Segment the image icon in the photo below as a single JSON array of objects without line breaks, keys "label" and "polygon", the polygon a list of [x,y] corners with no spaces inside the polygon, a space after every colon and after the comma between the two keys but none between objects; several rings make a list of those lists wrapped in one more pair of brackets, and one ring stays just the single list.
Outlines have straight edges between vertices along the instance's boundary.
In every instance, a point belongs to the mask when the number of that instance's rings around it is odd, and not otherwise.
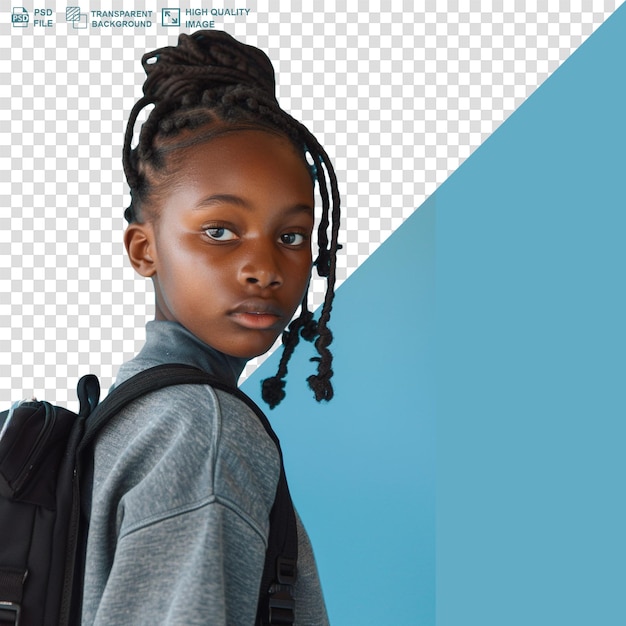
[{"label": "image icon", "polygon": [[180,8],[163,8],[161,16],[162,25],[168,27],[175,27],[180,26]]}]

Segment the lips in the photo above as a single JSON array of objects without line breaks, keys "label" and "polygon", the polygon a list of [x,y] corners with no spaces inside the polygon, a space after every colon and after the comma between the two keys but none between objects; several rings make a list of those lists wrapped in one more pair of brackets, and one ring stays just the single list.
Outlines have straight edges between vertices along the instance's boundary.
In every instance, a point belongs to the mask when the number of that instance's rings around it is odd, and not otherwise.
[{"label": "lips", "polygon": [[270,330],[282,330],[282,321],[284,318],[284,314],[281,309],[274,305],[262,300],[248,300],[241,303],[229,312],[230,317],[241,326],[251,329]]}]

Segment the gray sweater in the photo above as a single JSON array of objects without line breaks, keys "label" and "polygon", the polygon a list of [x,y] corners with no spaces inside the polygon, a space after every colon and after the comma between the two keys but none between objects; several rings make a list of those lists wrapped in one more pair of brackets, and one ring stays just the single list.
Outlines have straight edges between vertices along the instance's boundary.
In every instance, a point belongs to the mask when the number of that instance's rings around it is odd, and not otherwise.
[{"label": "gray sweater", "polygon": [[[235,397],[205,385],[181,385],[154,392],[132,403],[104,428],[95,447],[91,520],[88,538],[82,626],[226,625],[241,626],[254,624],[269,527],[268,519],[280,470],[277,449],[252,411]],[[149,322],[146,344],[138,356],[121,367],[116,384],[151,366],[163,363],[184,363],[199,367],[235,385],[245,362],[216,352],[175,322]],[[299,551],[296,593],[296,625],[325,625],[328,620],[310,542],[298,518]]]}]

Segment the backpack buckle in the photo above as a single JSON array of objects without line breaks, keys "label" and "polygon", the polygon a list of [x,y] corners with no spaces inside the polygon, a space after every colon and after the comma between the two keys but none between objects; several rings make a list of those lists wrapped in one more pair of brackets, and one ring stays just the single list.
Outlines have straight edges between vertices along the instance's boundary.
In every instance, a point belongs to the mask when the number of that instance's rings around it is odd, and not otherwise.
[{"label": "backpack buckle", "polygon": [[292,594],[292,588],[296,581],[297,577],[297,567],[296,560],[282,556],[278,556],[276,560],[276,574],[278,583],[272,585],[269,590],[269,624],[274,625],[293,625],[295,618],[295,601]]},{"label": "backpack buckle", "polygon": [[0,621],[2,624],[6,623],[11,626],[19,626],[21,609],[20,604],[12,602],[0,601]]},{"label": "backpack buckle", "polygon": [[276,562],[277,580],[282,585],[294,585],[297,577],[297,573],[296,560],[282,556],[278,556]]},{"label": "backpack buckle", "polygon": [[293,625],[295,618],[295,601],[291,595],[291,585],[275,584],[269,589],[269,624],[274,625]]}]

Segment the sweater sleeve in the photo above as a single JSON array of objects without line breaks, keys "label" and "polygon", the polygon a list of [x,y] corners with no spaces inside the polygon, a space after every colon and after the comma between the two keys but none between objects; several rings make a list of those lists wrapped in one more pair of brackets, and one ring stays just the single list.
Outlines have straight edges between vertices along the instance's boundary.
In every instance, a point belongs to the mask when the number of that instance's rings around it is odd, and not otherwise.
[{"label": "sweater sleeve", "polygon": [[101,435],[95,451],[92,511],[88,542],[83,611],[83,626],[162,624],[166,625],[235,624],[243,626],[254,623],[267,540],[269,511],[273,501],[279,468],[277,451],[256,419],[237,399],[203,386],[182,385],[150,394],[122,412]]},{"label": "sweater sleeve", "polygon": [[140,529],[122,538],[117,547],[112,568],[93,620],[94,625],[154,625],[254,624],[260,579],[263,566],[264,542],[240,516],[224,505],[215,502],[198,509],[186,512]]}]

